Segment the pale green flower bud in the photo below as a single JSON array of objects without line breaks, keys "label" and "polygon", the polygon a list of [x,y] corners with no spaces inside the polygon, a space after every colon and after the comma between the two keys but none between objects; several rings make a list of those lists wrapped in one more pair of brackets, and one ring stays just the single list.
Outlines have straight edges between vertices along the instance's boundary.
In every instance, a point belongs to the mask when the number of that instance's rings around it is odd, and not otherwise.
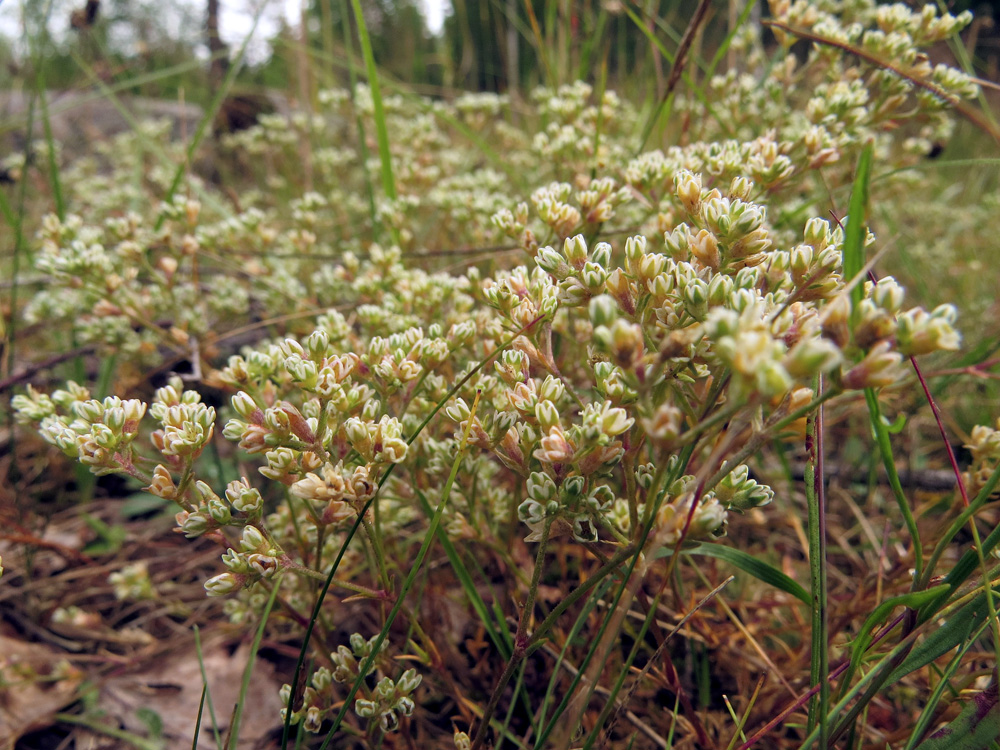
[{"label": "pale green flower bud", "polygon": [[904,301],[905,291],[890,275],[879,280],[877,284],[866,283],[866,291],[876,304],[888,312],[894,314],[900,310]]},{"label": "pale green flower bud", "polygon": [[709,283],[708,288],[708,304],[711,308],[726,304],[729,300],[734,288],[734,283],[731,277],[720,274],[713,277]]},{"label": "pale green flower bud", "polygon": [[907,356],[915,356],[941,350],[958,350],[960,343],[960,335],[952,326],[958,314],[952,305],[941,305],[930,314],[919,308],[915,308],[897,317],[896,341],[899,352]]},{"label": "pale green flower bud", "polygon": [[383,440],[382,449],[375,457],[376,462],[400,463],[404,460],[408,449],[408,445],[404,440],[397,438],[389,438]]},{"label": "pale green flower bud", "polygon": [[291,338],[286,338],[280,346],[286,357],[293,355],[297,355],[303,358],[307,356],[305,348],[297,341]]},{"label": "pale green flower bud", "polygon": [[260,530],[255,526],[247,524],[244,528],[240,543],[241,549],[245,552],[253,552],[261,549],[267,546],[266,539]]},{"label": "pale green flower bud", "polygon": [[563,254],[570,265],[579,270],[583,268],[587,260],[589,254],[585,238],[581,233],[571,238],[567,238],[564,242],[563,250]]},{"label": "pale green flower bud", "polygon": [[703,265],[708,268],[715,270],[719,269],[721,262],[721,257],[716,236],[707,230],[703,229],[690,240],[690,250],[692,255]]},{"label": "pale green flower bud", "polygon": [[812,337],[801,340],[789,351],[783,362],[784,366],[792,377],[803,379],[811,377],[819,373],[827,372],[840,364],[842,357],[841,349],[827,339],[816,337]]},{"label": "pale green flower bud", "polygon": [[304,359],[298,355],[294,355],[287,358],[284,363],[285,368],[294,380],[298,382],[308,389],[312,389],[316,384],[318,372],[318,367],[316,363],[310,360]]},{"label": "pale green flower bud", "polygon": [[456,398],[454,402],[445,407],[445,413],[453,422],[460,423],[466,421],[471,416],[471,412],[467,403],[461,398]]},{"label": "pale green flower bud", "polygon": [[685,307],[688,313],[696,320],[703,320],[707,311],[708,305],[708,284],[699,278],[693,278],[688,281],[683,290],[682,295]]},{"label": "pale green flower bud", "polygon": [[200,536],[208,531],[210,527],[209,518],[204,514],[199,512],[197,513],[182,513],[178,514],[178,519],[181,530],[185,537],[192,539]]},{"label": "pale green flower bud", "polygon": [[518,520],[529,525],[538,524],[544,520],[545,516],[545,506],[531,499],[527,499],[518,505]]},{"label": "pale green flower bud", "polygon": [[588,261],[584,266],[580,273],[580,279],[587,290],[591,294],[597,294],[602,291],[608,276],[607,271],[598,264]]},{"label": "pale green flower bud", "polygon": [[634,419],[628,416],[624,408],[617,407],[613,407],[610,402],[605,402],[600,409],[599,424],[600,428],[605,435],[612,437],[619,435],[630,429],[634,423]]},{"label": "pale green flower bud", "polygon": [[687,170],[682,170],[674,176],[675,194],[689,214],[693,215],[697,213],[701,204],[702,178],[700,174],[694,174]]},{"label": "pale green flower bud", "polygon": [[260,511],[262,507],[263,500],[258,490],[249,486],[248,481],[245,477],[240,480],[235,480],[229,483],[225,492],[226,498],[232,505],[234,509],[240,512],[252,515]]},{"label": "pale green flower bud", "polygon": [[610,507],[615,500],[615,496],[613,491],[608,485],[599,485],[592,490],[588,496],[587,503],[596,511],[602,511]]},{"label": "pale green flower bud", "polygon": [[560,421],[560,415],[558,410],[555,405],[549,400],[540,401],[536,404],[534,414],[544,432],[553,426],[558,425]]},{"label": "pale green flower bud", "polygon": [[790,375],[780,363],[772,360],[768,360],[760,363],[755,379],[757,389],[762,395],[775,396],[785,394],[793,385],[793,381]]},{"label": "pale green flower bud", "polygon": [[476,332],[476,327],[474,321],[468,320],[453,325],[449,331],[448,336],[448,342],[450,346],[455,347],[469,344],[475,336]]},{"label": "pale green flower bud", "polygon": [[171,500],[176,499],[176,487],[167,468],[161,465],[157,465],[154,469],[151,483],[146,489],[147,492],[161,498]]},{"label": "pale green flower bud", "polygon": [[843,375],[843,383],[845,387],[851,389],[876,388],[894,384],[902,375],[901,365],[903,357],[900,353],[892,350],[890,342],[882,341],[874,346],[864,359]]},{"label": "pale green flower bud", "polygon": [[664,239],[667,251],[674,260],[679,261],[687,260],[690,254],[691,235],[689,229],[686,224],[681,224],[672,231],[664,235]]},{"label": "pale green flower bud", "polygon": [[612,248],[610,244],[606,242],[599,242],[595,247],[591,253],[591,262],[605,269],[610,265],[612,252]]},{"label": "pale green flower bud", "polygon": [[619,317],[620,311],[617,302],[609,295],[604,294],[592,298],[589,303],[589,312],[591,323],[595,326],[608,326]]},{"label": "pale green flower bud", "polygon": [[312,359],[316,359],[326,356],[329,348],[329,335],[325,330],[317,329],[307,338],[305,347],[309,357]]},{"label": "pale green flower bud", "polygon": [[74,416],[89,423],[99,422],[103,414],[103,405],[95,399],[82,402],[74,402],[72,409]]},{"label": "pale green flower bud", "polygon": [[232,519],[231,512],[229,506],[220,499],[216,498],[207,502],[207,510],[214,522],[220,525],[228,525]]},{"label": "pale green flower bud", "polygon": [[558,401],[565,395],[565,385],[556,377],[549,375],[544,380],[538,389],[538,395],[540,400],[548,400],[554,402]]},{"label": "pale green flower bud", "polygon": [[535,258],[535,261],[537,265],[560,281],[566,278],[573,272],[573,268],[567,263],[565,257],[553,248],[546,246],[539,249]]},{"label": "pale green flower bud", "polygon": [[55,404],[46,394],[39,392],[29,385],[27,395],[19,395],[12,397],[11,406],[18,414],[18,421],[23,422],[39,422],[47,417],[55,416]]},{"label": "pale green flower bud", "polygon": [[641,256],[636,265],[636,274],[640,285],[645,286],[656,277],[664,273],[668,263],[668,259],[664,255],[648,253]]},{"label": "pale green flower bud", "polygon": [[556,493],[556,486],[552,479],[546,474],[539,472],[532,472],[527,481],[527,493],[529,498],[538,503],[546,503],[554,497]]},{"label": "pale green flower bud", "polygon": [[566,478],[563,482],[562,487],[562,491],[565,496],[571,500],[579,497],[583,494],[586,487],[586,481],[585,477],[578,475],[573,475]]},{"label": "pale green flower bud", "polygon": [[228,572],[216,576],[208,580],[204,585],[206,591],[209,596],[224,596],[238,589],[242,585],[234,573]]},{"label": "pale green flower bud", "polygon": [[344,426],[346,437],[353,447],[363,453],[367,453],[367,451],[363,451],[357,446],[368,446],[371,440],[368,424],[356,417],[351,417],[346,421]]},{"label": "pale green flower bud", "polygon": [[119,445],[121,438],[107,425],[98,423],[91,426],[91,435],[94,442],[100,447],[113,452]]},{"label": "pale green flower bud", "polygon": [[753,181],[746,177],[742,176],[737,176],[732,180],[729,191],[730,197],[735,199],[748,200],[753,193],[754,185]]},{"label": "pale green flower bud", "polygon": [[422,676],[415,669],[411,668],[406,670],[398,679],[395,686],[396,691],[405,695],[410,693],[418,687],[422,680]]}]

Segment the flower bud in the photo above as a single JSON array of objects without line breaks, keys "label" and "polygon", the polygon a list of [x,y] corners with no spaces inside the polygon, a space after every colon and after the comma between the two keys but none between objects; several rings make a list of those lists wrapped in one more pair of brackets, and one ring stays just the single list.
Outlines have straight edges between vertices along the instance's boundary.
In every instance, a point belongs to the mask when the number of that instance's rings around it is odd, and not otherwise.
[{"label": "flower bud", "polygon": [[236,590],[242,585],[237,576],[230,572],[227,572],[216,576],[205,582],[204,587],[208,596],[224,596]]}]

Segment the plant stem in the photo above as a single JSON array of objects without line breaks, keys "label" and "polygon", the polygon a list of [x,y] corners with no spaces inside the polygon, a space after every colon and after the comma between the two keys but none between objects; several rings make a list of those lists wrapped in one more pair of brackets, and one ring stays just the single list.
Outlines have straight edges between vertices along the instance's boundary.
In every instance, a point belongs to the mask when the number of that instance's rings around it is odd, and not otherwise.
[{"label": "plant stem", "polygon": [[545,522],[536,555],[535,564],[525,603],[522,609],[514,642],[513,652],[493,691],[481,718],[475,737],[470,750],[479,750],[485,738],[490,722],[506,686],[526,654],[529,643],[528,628],[532,613],[540,579],[552,524],[557,516],[549,516]]}]

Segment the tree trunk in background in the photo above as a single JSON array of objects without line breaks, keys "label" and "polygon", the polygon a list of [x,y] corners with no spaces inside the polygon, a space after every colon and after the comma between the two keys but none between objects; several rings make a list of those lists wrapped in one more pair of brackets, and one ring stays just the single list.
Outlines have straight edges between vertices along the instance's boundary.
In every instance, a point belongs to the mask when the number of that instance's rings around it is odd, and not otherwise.
[{"label": "tree trunk in background", "polygon": [[207,42],[210,54],[210,63],[209,74],[211,90],[215,93],[221,85],[228,70],[229,63],[227,47],[222,41],[219,35],[219,0],[207,0],[207,11],[206,24]]},{"label": "tree trunk in background", "polygon": [[[518,95],[519,59],[518,33],[513,20],[517,18],[517,0],[507,0],[506,7],[506,70],[507,84],[506,88],[512,104],[516,105],[516,100]],[[512,107],[512,112],[517,112],[516,107]]]}]

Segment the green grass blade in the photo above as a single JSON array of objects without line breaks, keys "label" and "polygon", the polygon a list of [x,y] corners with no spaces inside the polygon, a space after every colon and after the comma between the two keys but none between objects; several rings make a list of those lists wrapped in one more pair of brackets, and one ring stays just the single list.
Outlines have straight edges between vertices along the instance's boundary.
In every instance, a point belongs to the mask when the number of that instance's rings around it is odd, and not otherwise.
[{"label": "green grass blade", "polygon": [[371,652],[358,669],[359,677],[353,684],[344,701],[343,705],[334,720],[326,738],[319,750],[325,750],[331,743],[365,678],[371,669],[373,662],[377,658],[391,626],[402,607],[407,594],[412,586],[436,537],[450,493],[468,445],[468,440],[479,399],[477,394],[464,434],[450,473],[442,490],[442,497],[407,576],[399,590],[394,604],[388,614],[381,630],[371,648]]},{"label": "green grass blade", "polygon": [[[978,550],[974,547],[966,550],[951,571],[945,576],[944,581],[949,587],[948,591],[923,607],[918,618],[921,622],[933,616],[940,607],[965,581],[980,564],[980,550],[985,557],[1000,543],[1000,526],[997,526],[981,543]],[[952,524],[944,534],[930,557],[924,576],[925,580],[932,574],[940,555],[944,553],[951,541],[958,532],[990,497],[1000,481],[1000,467],[998,467],[975,499]]]},{"label": "green grass blade", "polygon": [[377,71],[371,44],[361,7],[360,0],[351,0],[354,15],[358,30],[361,49],[366,68],[367,76],[373,102],[377,141],[380,155],[382,183],[384,192],[389,199],[394,201],[397,196],[393,173],[386,120]]},{"label": "green grass blade", "polygon": [[715,73],[717,67],[725,55],[737,33],[747,21],[757,4],[755,1],[748,0],[735,25],[729,31],[717,50],[710,63],[704,77],[706,82],[711,80]]},{"label": "green grass blade", "polygon": [[950,589],[945,583],[932,589],[908,593],[885,600],[878,606],[866,620],[852,646],[850,663],[841,681],[842,686],[842,696],[850,684],[872,640],[872,634],[875,628],[883,622],[895,608],[900,606],[916,609],[935,599],[943,592]]},{"label": "green grass blade", "polygon": [[598,648],[603,639],[604,633],[612,621],[618,604],[626,589],[629,578],[632,574],[639,555],[633,556],[631,564],[623,574],[623,579],[621,584],[617,589],[615,597],[609,606],[600,628],[594,637],[586,655],[581,664],[577,667],[578,671],[567,688],[563,698],[544,727],[539,734],[534,746],[536,750],[544,748],[549,737],[554,730],[559,719],[569,706],[571,700]]},{"label": "green grass blade", "polygon": [[368,166],[368,148],[366,139],[363,119],[356,105],[357,75],[351,47],[351,38],[347,0],[344,0],[342,22],[343,40],[352,106],[354,112],[358,138],[358,144],[361,161],[361,168],[365,184],[369,207],[369,212],[373,231],[377,231],[377,213],[374,189]]},{"label": "green grass blade", "polygon": [[[603,4],[599,7],[599,13],[596,27],[592,34],[588,35],[583,44],[576,76],[580,80],[586,80],[590,72],[590,67],[593,50],[599,46],[603,38],[609,15]],[[607,66],[606,59],[607,55],[605,54],[604,68]],[[603,75],[606,77],[606,71]]]},{"label": "green grass blade", "polygon": [[[200,59],[195,59],[190,61],[167,67],[148,73],[141,74],[118,82],[107,84],[109,91],[114,94],[143,87],[147,84],[160,82],[177,75],[201,69],[205,63]],[[68,97],[66,102],[54,102],[48,109],[50,116],[72,111],[90,102],[105,98],[105,94],[99,90],[98,91],[80,92],[74,97]],[[14,116],[4,120],[0,120],[0,135],[4,135],[24,129],[26,121],[26,117]]]},{"label": "green grass blade", "polygon": [[596,93],[597,118],[595,128],[593,148],[594,158],[593,165],[591,169],[591,179],[596,178],[599,161],[601,138],[604,125],[604,108],[603,103],[606,91],[608,70],[607,59],[606,55],[602,61],[598,86]]},{"label": "green grass blade", "polygon": [[[480,595],[468,570],[444,529],[439,528],[437,532],[438,539],[443,548],[468,600],[478,616],[486,632],[504,659],[509,659],[513,651],[513,643],[506,627],[498,627],[499,623],[491,616],[488,608]],[[433,518],[434,512],[423,492],[414,490],[424,512],[429,519]]]},{"label": "green grass blade", "polygon": [[56,145],[52,130],[48,107],[48,99],[44,82],[44,64],[39,66],[38,83],[39,88],[38,95],[41,107],[43,127],[47,149],[47,158],[50,182],[52,187],[56,213],[60,220],[65,220],[65,205],[59,168],[56,153]]},{"label": "green grass blade", "polygon": [[223,743],[221,735],[218,728],[218,723],[215,712],[211,694],[208,688],[208,680],[207,673],[204,662],[202,646],[199,627],[195,624],[194,629],[194,638],[197,658],[200,672],[203,683],[203,701],[206,701],[208,708],[215,740],[218,750],[223,750]]},{"label": "green grass blade", "polygon": [[[157,143],[143,135],[138,122],[121,100],[86,61],[72,49],[71,55],[75,63],[85,74],[91,82],[114,107],[126,122],[145,150],[154,155],[167,170],[175,167],[175,161]],[[225,204],[220,201],[215,194],[195,185],[195,190],[204,204],[223,215],[230,214]],[[177,168],[182,176],[187,164],[182,164]]]},{"label": "green grass blade", "polygon": [[[967,639],[974,630],[986,621],[988,613],[986,605],[986,592],[982,591],[950,615],[947,621],[933,630],[919,646],[915,647],[903,662],[889,676],[888,681],[893,682],[930,663],[946,653]],[[994,595],[999,591],[994,589]]]},{"label": "green grass blade", "polygon": [[[244,39],[233,62],[230,67],[222,83],[219,87],[188,145],[185,162],[178,165],[171,183],[163,201],[168,203],[179,188],[199,145],[208,131],[209,126],[214,120],[235,80],[238,73],[242,66],[250,42],[254,35],[263,12],[264,7],[262,4],[254,14],[251,29]],[[161,213],[155,225],[155,230],[160,230],[166,219],[166,213]]]},{"label": "green grass blade", "polygon": [[[870,141],[863,149],[858,161],[849,206],[843,246],[843,258],[844,278],[849,282],[862,272],[866,262],[865,251],[865,241],[867,234],[867,226],[865,220],[868,207],[873,156],[873,145]],[[853,287],[851,293],[852,302],[857,305],[863,297],[864,286],[860,279]]]},{"label": "green grass blade", "polygon": [[192,750],[197,750],[206,698],[208,687],[207,682],[203,681],[203,685],[199,701],[198,712],[197,712],[195,729],[193,734],[192,743]]},{"label": "green grass blade", "polygon": [[[878,399],[874,389],[866,388],[864,393],[870,416],[870,421],[893,494],[911,537],[914,553],[915,580],[920,580],[923,569],[923,551],[918,529],[904,492],[896,469],[888,427],[882,417]],[[855,290],[860,288],[856,285]]]},{"label": "green grass blade", "polygon": [[614,708],[618,696],[643,644],[647,633],[657,613],[660,598],[658,594],[652,601],[646,616],[639,631],[636,635],[631,649],[620,669],[602,710],[583,746],[583,750],[591,750],[598,738],[604,725]]},{"label": "green grass blade", "polygon": [[[829,688],[829,614],[827,566],[827,530],[824,485],[824,440],[823,407],[808,415],[806,436],[807,460],[803,482],[808,512],[807,524],[811,598],[810,627],[811,644],[810,655],[810,685],[820,687],[808,704],[807,729],[819,726],[819,748],[829,748],[829,725],[827,719],[830,695]],[[822,392],[822,377],[816,376],[813,388],[818,392]]]},{"label": "green grass blade", "polygon": [[[828,721],[840,720],[831,735],[834,739],[842,728],[852,722],[884,685],[893,683],[902,677],[930,663],[967,640],[986,620],[985,594],[981,593],[965,605],[953,613],[946,622],[927,635],[918,647],[914,647],[914,642],[920,634],[920,630],[914,630],[888,653],[847,692],[828,713]],[[800,746],[803,750],[814,745],[820,732],[818,726],[805,739]]]},{"label": "green grass blade", "polygon": [[546,726],[546,715],[550,707],[555,690],[558,683],[567,652],[581,629],[585,624],[599,601],[603,599],[611,585],[612,581],[605,578],[599,585],[593,596],[589,597],[566,637],[565,642],[555,662],[546,692],[539,710],[538,721],[539,726]]},{"label": "green grass blade", "polygon": [[683,550],[684,554],[709,556],[727,562],[763,582],[787,593],[811,607],[811,597],[804,587],[781,571],[747,552],[720,544],[708,542],[702,542],[695,546]]},{"label": "green grass blade", "polygon": [[[985,621],[980,627],[957,652],[942,673],[941,677],[928,698],[922,710],[921,715],[914,727],[909,740],[903,750],[912,750],[916,744],[925,733],[930,723],[938,718],[936,708],[946,689],[952,689],[951,680],[960,666],[964,663],[968,653],[976,644],[983,631],[990,625]],[[999,730],[993,736],[1000,736]]]},{"label": "green grass blade", "polygon": [[242,679],[240,692],[232,724],[229,745],[230,750],[237,750],[241,717],[246,704],[246,698],[249,688],[250,681],[265,628],[280,587],[280,579],[275,579],[272,584],[272,591],[261,615],[261,619],[252,644]]},{"label": "green grass blade", "polygon": [[1000,735],[1000,700],[998,700],[998,685],[995,678],[990,687],[974,696],[968,703],[959,716],[919,745],[918,750],[985,750],[996,746],[997,739]]}]

